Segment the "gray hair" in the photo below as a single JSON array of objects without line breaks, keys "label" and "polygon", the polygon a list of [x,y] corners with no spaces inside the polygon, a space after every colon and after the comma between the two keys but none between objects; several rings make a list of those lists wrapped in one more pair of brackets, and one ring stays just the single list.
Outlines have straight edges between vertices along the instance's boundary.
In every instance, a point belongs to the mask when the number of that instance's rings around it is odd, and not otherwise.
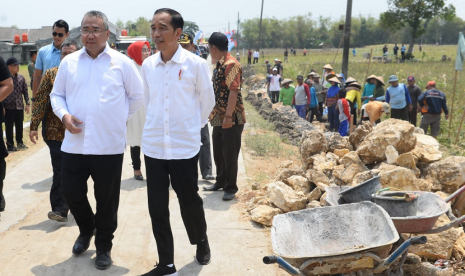
[{"label": "gray hair", "polygon": [[76,50],[77,51],[81,49],[80,45],[77,41],[73,40],[68,40],[68,39],[64,41],[61,46],[61,49],[63,49],[63,47],[69,47],[73,45],[75,46]]},{"label": "gray hair", "polygon": [[82,23],[86,17],[94,17],[101,18],[103,21],[103,25],[106,31],[107,30],[109,29],[109,24],[107,16],[103,13],[99,11],[94,10],[90,10],[92,11],[87,12],[84,16],[81,22],[81,26],[82,24]]}]

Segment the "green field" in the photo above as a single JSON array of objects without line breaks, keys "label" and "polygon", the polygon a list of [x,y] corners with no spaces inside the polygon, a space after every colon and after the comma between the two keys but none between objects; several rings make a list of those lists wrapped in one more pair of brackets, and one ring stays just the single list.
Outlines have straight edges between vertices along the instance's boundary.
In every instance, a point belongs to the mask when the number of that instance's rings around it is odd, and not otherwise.
[{"label": "green field", "polygon": [[[450,112],[451,109],[455,74],[455,62],[457,46],[453,45],[440,46],[432,45],[423,45],[423,51],[419,53],[417,45],[413,53],[418,62],[397,63],[394,59],[392,63],[385,63],[371,62],[370,67],[367,74],[368,60],[362,58],[362,54],[368,52],[373,49],[373,57],[382,56],[382,45],[375,45],[362,48],[356,48],[357,56],[353,57],[351,48],[350,51],[348,77],[355,77],[363,86],[365,76],[373,74],[383,77],[386,83],[390,75],[397,75],[401,83],[405,83],[409,75],[415,76],[418,85],[424,90],[428,81],[432,80],[436,81],[438,89],[446,93]],[[284,77],[293,79],[300,74],[305,76],[314,68],[320,75],[323,71],[322,66],[330,62],[336,73],[341,72],[342,48],[336,56],[337,49],[323,50],[308,50],[307,56],[303,56],[302,49],[297,49],[297,56],[289,55],[289,63],[283,63]],[[463,154],[465,147],[465,127],[462,128],[458,145],[453,146],[465,105],[465,72],[458,71],[451,130],[451,138],[449,141],[449,122],[443,119],[441,126],[441,132],[438,138],[442,145],[448,148],[451,154]],[[273,64],[275,58],[283,60],[284,49],[262,49],[259,64],[252,65],[256,74],[264,74],[266,69],[264,60],[268,59]],[[247,67],[247,58],[242,56],[241,49],[241,64]],[[450,57],[451,61],[441,62],[442,55]],[[391,55],[394,44],[389,44],[388,48]],[[233,48],[232,52],[236,54]]]}]

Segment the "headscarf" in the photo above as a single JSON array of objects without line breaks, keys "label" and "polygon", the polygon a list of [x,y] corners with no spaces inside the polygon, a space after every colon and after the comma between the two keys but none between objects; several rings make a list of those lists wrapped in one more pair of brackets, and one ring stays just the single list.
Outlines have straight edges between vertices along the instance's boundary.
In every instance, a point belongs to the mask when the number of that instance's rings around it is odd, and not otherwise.
[{"label": "headscarf", "polygon": [[129,46],[127,52],[128,56],[135,61],[138,65],[142,65],[142,51],[144,44],[148,46],[149,50],[150,49],[150,45],[148,41],[136,41]]},{"label": "headscarf", "polygon": [[338,94],[340,88],[339,87],[337,83],[336,83],[330,87],[327,92],[327,98],[331,98]]}]

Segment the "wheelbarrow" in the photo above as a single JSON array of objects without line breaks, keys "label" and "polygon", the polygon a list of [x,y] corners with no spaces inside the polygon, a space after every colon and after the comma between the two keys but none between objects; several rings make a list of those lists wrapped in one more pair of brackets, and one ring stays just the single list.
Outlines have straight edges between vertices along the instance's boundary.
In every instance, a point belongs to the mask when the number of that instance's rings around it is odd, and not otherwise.
[{"label": "wheelbarrow", "polygon": [[374,203],[365,202],[337,206],[308,209],[275,216],[273,220],[273,226],[271,230],[271,235],[273,250],[277,256],[266,256],[263,260],[265,264],[277,263],[291,275],[330,275],[342,273],[349,273],[364,270],[370,270],[374,273],[379,273],[385,270],[413,244],[426,244],[426,237],[416,237],[405,242],[389,256],[389,252],[394,244],[400,239],[392,221],[386,211]]},{"label": "wheelbarrow", "polygon": [[[401,217],[391,217],[392,220],[396,228],[399,233],[426,234],[432,234],[445,231],[462,223],[465,221],[465,215],[457,219],[452,213],[448,203],[453,199],[465,191],[465,186],[464,186],[444,200],[438,195],[434,193],[418,191],[419,192],[413,192],[419,195],[417,212],[415,216]],[[338,194],[352,187],[346,186],[338,186],[336,187],[329,187],[325,188],[327,195],[326,200],[327,206],[334,206],[346,204],[345,200]],[[439,217],[446,213],[451,220],[449,224],[443,226],[435,229],[432,229]]]}]

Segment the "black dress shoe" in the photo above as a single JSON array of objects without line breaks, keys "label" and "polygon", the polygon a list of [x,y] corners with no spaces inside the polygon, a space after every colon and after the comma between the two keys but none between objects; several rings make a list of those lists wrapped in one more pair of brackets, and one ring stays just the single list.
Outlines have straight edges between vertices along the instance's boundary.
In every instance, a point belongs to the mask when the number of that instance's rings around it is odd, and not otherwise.
[{"label": "black dress shoe", "polygon": [[198,244],[197,245],[196,255],[195,260],[197,264],[202,265],[208,265],[210,262],[211,256],[210,249],[208,241],[208,237],[206,237],[203,241]]},{"label": "black dress shoe", "polygon": [[5,210],[6,202],[4,197],[2,194],[2,197],[0,199],[0,212],[3,212]]},{"label": "black dress shoe", "polygon": [[217,184],[215,184],[210,187],[203,187],[203,190],[206,191],[217,191],[224,188],[217,186]]},{"label": "black dress shoe", "polygon": [[225,192],[222,199],[225,201],[229,201],[235,198],[235,194]]},{"label": "black dress shoe", "polygon": [[80,234],[75,242],[74,247],[73,245],[72,253],[76,256],[83,254],[89,247],[93,234],[86,235]]},{"label": "black dress shoe", "polygon": [[215,177],[212,175],[206,175],[206,176],[202,178],[205,180],[215,180]]},{"label": "black dress shoe", "polygon": [[97,254],[95,261],[95,266],[97,269],[104,270],[108,269],[112,264],[111,253],[110,251],[98,251],[97,249],[96,256]]},{"label": "black dress shoe", "polygon": [[67,222],[68,220],[67,216],[60,212],[56,211],[51,211],[48,213],[48,217],[50,220],[54,220],[60,222]]},{"label": "black dress shoe", "polygon": [[143,181],[144,177],[143,179],[143,175],[134,175],[134,177],[136,180]]}]

